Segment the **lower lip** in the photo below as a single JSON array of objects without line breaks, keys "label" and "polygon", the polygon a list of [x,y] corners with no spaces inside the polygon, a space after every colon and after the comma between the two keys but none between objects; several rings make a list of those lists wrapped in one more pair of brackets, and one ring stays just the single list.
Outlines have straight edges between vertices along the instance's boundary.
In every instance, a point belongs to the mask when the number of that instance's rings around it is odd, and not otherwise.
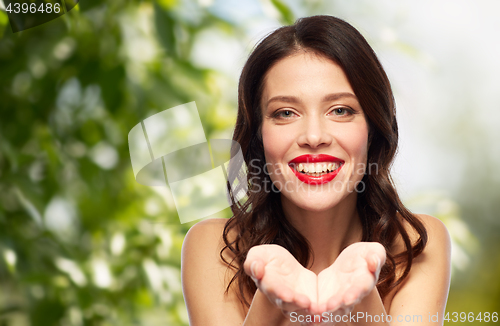
[{"label": "lower lip", "polygon": [[298,172],[296,169],[291,166],[289,166],[299,180],[307,184],[316,185],[318,185],[326,183],[332,181],[337,175],[341,169],[343,165],[341,165],[341,166],[334,171],[333,171],[329,173],[322,174],[321,176],[312,176]]}]

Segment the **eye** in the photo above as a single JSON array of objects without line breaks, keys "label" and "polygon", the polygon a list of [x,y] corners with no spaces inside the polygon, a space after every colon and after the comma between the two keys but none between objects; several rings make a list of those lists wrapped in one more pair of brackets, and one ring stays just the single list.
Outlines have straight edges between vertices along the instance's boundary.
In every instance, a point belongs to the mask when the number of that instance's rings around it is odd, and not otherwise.
[{"label": "eye", "polygon": [[332,111],[334,115],[341,116],[345,115],[349,113],[347,109],[345,108],[337,108]]},{"label": "eye", "polygon": [[341,117],[344,116],[346,117],[351,115],[355,113],[352,109],[345,107],[338,107],[334,109],[331,112],[333,115]]},{"label": "eye", "polygon": [[283,111],[276,112],[274,116],[276,118],[284,118],[284,119],[293,117],[296,114],[293,111],[289,110],[281,110]]}]

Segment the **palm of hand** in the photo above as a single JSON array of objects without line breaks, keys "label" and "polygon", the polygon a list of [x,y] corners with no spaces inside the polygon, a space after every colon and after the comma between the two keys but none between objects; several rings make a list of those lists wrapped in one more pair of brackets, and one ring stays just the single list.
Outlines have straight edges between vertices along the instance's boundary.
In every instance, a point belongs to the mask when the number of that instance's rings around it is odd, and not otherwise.
[{"label": "palm of hand", "polygon": [[333,264],[318,274],[318,309],[322,311],[331,311],[336,310],[342,307],[347,310],[352,310],[353,306],[359,302],[364,297],[374,288],[378,279],[378,275],[381,267],[385,261],[385,249],[378,243],[373,243],[362,242],[353,244],[348,247],[341,253]]},{"label": "palm of hand", "polygon": [[315,303],[317,295],[316,276],[313,272],[304,268],[287,250],[280,246],[276,245],[262,245],[251,248],[247,256],[244,266],[246,273],[251,276],[256,283],[258,287],[268,298],[286,311],[294,311],[307,308],[313,303]]},{"label": "palm of hand", "polygon": [[385,249],[378,243],[361,242],[353,244],[343,251],[332,265],[320,272],[318,276],[298,263],[296,259],[285,249],[277,245],[263,245],[254,247],[249,251],[244,266],[246,273],[252,277],[261,291],[273,302],[283,310],[288,312],[293,311],[307,310],[314,314],[320,314],[326,311],[349,310],[373,289],[376,283],[380,269],[385,261]]}]

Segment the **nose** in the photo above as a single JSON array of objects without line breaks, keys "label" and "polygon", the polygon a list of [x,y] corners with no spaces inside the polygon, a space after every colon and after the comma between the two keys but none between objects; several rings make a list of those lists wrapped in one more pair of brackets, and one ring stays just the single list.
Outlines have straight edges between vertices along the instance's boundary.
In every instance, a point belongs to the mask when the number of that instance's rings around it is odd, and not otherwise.
[{"label": "nose", "polygon": [[319,116],[309,116],[303,120],[303,124],[299,127],[302,129],[298,138],[297,137],[297,142],[299,146],[304,147],[317,148],[329,146],[333,140],[333,136],[329,128],[327,119],[323,119]]}]

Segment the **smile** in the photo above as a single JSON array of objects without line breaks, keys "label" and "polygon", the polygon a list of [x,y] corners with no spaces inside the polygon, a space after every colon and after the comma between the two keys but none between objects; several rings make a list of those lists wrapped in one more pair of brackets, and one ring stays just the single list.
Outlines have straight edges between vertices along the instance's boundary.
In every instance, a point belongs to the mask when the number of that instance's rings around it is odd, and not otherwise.
[{"label": "smile", "polygon": [[307,154],[297,157],[288,163],[289,166],[299,180],[307,184],[314,184],[316,185],[326,183],[332,181],[337,175],[341,169],[345,161],[332,156],[324,154],[317,154],[313,155]]}]

